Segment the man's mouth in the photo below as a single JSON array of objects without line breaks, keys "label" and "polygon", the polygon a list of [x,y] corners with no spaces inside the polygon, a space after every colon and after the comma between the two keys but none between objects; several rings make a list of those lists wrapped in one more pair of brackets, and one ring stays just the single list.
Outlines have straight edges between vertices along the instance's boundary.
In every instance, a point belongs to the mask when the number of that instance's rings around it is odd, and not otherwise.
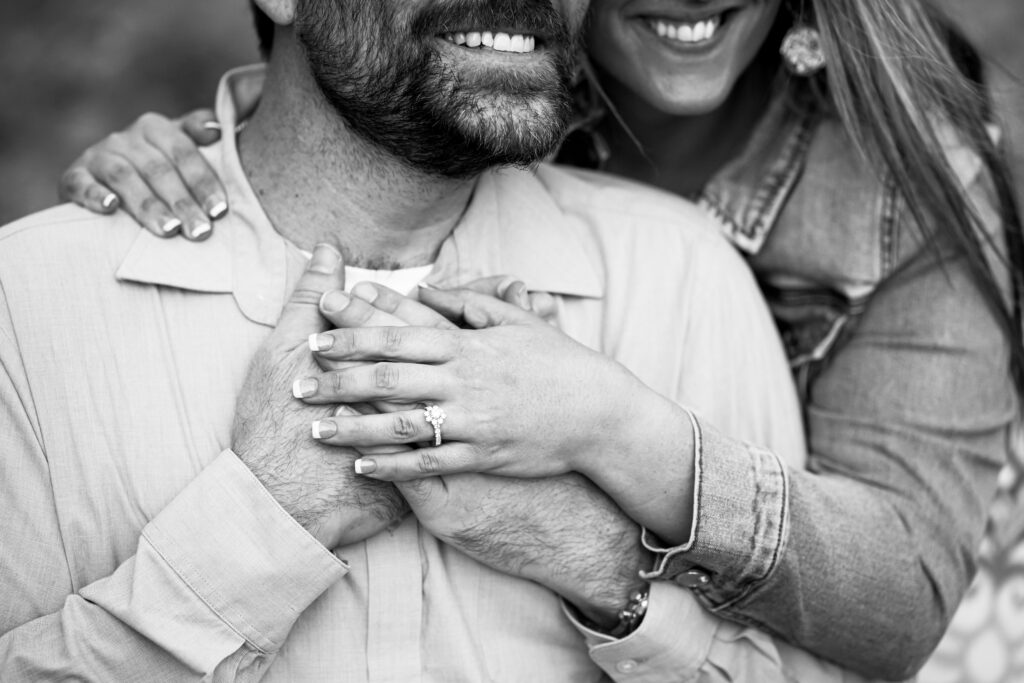
[{"label": "man's mouth", "polygon": [[662,38],[682,44],[695,45],[707,43],[714,39],[720,28],[727,22],[730,11],[726,11],[697,21],[684,21],[660,17],[647,17],[645,20],[652,31]]},{"label": "man's mouth", "polygon": [[468,32],[446,33],[441,38],[460,47],[484,50],[492,50],[498,52],[526,54],[534,52],[537,47],[537,39],[534,35],[489,31],[472,31]]}]

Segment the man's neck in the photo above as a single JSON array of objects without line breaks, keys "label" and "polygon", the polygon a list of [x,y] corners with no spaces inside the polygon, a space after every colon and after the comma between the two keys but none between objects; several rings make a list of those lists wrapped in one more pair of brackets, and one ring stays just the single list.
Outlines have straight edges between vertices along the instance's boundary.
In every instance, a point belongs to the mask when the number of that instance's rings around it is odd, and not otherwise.
[{"label": "man's neck", "polygon": [[475,181],[445,179],[420,173],[350,131],[313,82],[298,55],[276,55],[269,66],[261,103],[239,138],[239,152],[243,169],[277,232],[307,251],[323,240],[341,247],[347,264],[378,269],[409,267],[432,263],[443,240],[456,225],[469,200]]}]

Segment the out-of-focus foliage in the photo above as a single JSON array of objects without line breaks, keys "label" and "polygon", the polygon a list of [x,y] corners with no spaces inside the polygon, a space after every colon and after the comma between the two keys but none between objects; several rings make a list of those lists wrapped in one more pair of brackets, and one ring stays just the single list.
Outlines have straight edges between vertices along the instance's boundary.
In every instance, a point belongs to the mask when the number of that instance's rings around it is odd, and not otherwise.
[{"label": "out-of-focus foliage", "polygon": [[175,115],[199,106],[211,106],[219,73],[232,66],[257,60],[256,42],[246,0],[3,0],[0,4],[0,224],[56,203],[56,184],[62,170],[83,148],[150,109]]}]

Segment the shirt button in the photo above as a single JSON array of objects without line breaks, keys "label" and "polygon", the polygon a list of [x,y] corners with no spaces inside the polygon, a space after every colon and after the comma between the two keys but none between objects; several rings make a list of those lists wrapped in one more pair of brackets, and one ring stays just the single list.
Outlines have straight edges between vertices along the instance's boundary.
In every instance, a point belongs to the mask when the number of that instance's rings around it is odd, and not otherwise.
[{"label": "shirt button", "polygon": [[691,588],[696,588],[706,586],[710,581],[708,574],[702,571],[694,570],[690,570],[679,575],[675,578],[675,582],[682,587]]},{"label": "shirt button", "polygon": [[619,672],[625,674],[635,673],[639,665],[635,660],[627,659],[617,663],[616,667]]}]

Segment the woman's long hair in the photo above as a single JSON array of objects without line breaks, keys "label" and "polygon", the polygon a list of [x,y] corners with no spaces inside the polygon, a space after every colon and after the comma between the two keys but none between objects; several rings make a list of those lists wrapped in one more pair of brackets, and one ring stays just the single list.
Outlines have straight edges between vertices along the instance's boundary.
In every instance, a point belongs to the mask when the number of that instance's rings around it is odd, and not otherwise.
[{"label": "woman's long hair", "polygon": [[[1013,377],[1019,392],[1024,393],[1024,346],[1022,342],[1020,299],[1024,258],[1024,241],[1005,158],[988,132],[989,112],[976,54],[921,0],[813,0],[813,20],[819,29],[828,61],[826,81],[828,99],[863,155],[880,165],[901,196],[924,237],[947,235],[963,250],[976,280],[1011,343]],[[995,263],[986,259],[986,250],[996,248],[948,160],[940,139],[940,127],[955,130],[959,140],[977,153],[991,181],[1005,230],[1006,246]],[[1006,302],[993,269],[1004,268],[1013,287],[1012,301]]]}]

